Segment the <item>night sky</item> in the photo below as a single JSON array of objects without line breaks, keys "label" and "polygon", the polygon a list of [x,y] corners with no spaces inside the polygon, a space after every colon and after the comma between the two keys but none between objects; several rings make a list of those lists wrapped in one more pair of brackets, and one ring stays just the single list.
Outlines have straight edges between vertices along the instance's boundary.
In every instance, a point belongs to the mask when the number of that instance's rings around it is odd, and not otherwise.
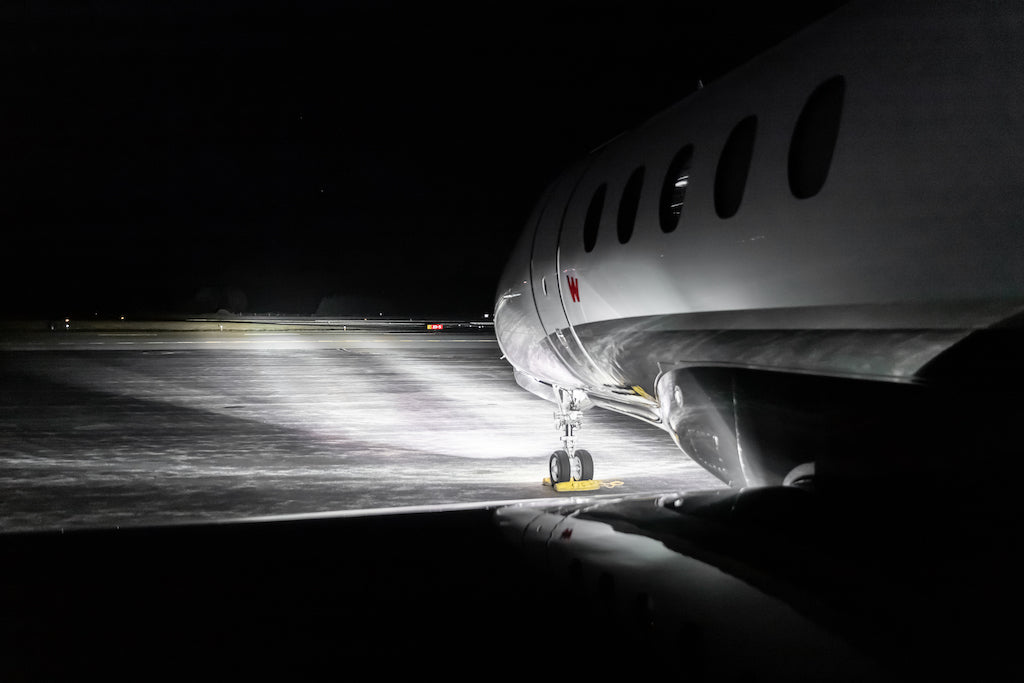
[{"label": "night sky", "polygon": [[842,2],[825,2],[808,11],[781,3],[702,2],[443,3],[310,1],[26,2],[0,8],[0,218],[3,228],[3,316],[182,314],[227,308],[255,313],[479,316],[489,311],[504,259],[540,193],[562,168],[600,144],[713,80]]}]

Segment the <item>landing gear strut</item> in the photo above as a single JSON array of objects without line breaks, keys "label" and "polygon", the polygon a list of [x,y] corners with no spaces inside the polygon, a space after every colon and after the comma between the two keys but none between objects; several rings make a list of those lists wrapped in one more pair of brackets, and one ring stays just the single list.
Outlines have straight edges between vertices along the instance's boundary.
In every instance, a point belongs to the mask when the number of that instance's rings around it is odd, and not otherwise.
[{"label": "landing gear strut", "polygon": [[563,448],[554,452],[551,456],[549,463],[550,480],[552,485],[572,481],[592,480],[594,472],[593,459],[589,451],[575,448],[576,440],[576,431],[581,428],[581,415],[586,394],[579,390],[568,390],[557,388],[558,408],[554,414],[556,428],[560,431]]}]

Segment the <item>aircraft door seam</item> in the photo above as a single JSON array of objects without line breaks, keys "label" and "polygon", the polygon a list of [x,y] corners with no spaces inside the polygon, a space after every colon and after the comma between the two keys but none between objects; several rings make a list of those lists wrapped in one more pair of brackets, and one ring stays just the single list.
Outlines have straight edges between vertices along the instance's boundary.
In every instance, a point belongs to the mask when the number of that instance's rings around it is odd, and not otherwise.
[{"label": "aircraft door seam", "polygon": [[[601,369],[599,365],[585,348],[577,334],[566,310],[563,286],[561,280],[561,241],[569,208],[578,193],[579,187],[596,157],[595,155],[588,158],[586,166],[581,172],[565,203],[558,225],[558,230],[555,243],[555,264],[556,284],[559,304],[566,322],[567,328],[581,353],[592,370],[597,373],[605,380],[611,380],[602,383],[617,384],[614,379]],[[578,293],[574,300],[578,300]]]}]

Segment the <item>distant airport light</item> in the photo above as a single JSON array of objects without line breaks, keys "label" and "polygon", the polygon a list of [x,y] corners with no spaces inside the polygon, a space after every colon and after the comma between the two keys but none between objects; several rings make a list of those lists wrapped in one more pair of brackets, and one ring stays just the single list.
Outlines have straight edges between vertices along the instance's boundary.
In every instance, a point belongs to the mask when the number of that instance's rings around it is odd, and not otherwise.
[{"label": "distant airport light", "polygon": [[430,330],[439,330],[443,329],[443,324],[427,324],[427,329]]}]

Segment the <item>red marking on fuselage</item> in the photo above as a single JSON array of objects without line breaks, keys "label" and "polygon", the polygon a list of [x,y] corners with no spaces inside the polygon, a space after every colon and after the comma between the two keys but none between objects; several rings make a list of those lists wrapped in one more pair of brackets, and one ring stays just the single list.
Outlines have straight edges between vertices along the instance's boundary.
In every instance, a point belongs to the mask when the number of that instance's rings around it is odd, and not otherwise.
[{"label": "red marking on fuselage", "polygon": [[568,284],[571,296],[574,302],[580,302],[579,286],[578,279],[567,275]]}]

